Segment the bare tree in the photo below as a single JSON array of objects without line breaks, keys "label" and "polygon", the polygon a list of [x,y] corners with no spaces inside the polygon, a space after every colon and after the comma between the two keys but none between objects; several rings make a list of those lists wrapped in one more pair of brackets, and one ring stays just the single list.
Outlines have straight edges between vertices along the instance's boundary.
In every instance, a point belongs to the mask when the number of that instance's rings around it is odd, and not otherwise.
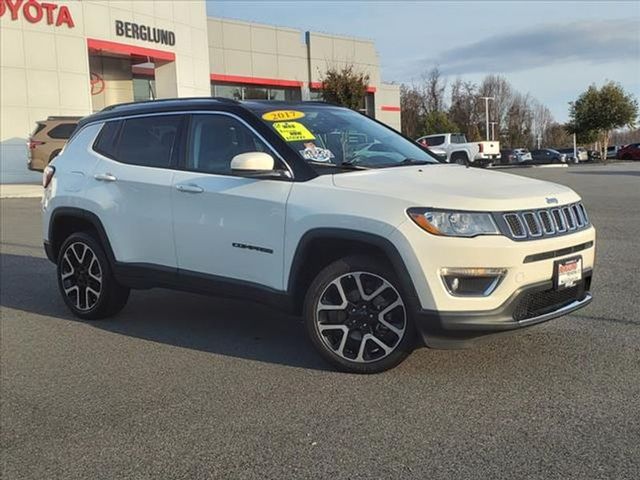
[{"label": "bare tree", "polygon": [[478,114],[478,95],[477,86],[473,83],[458,78],[451,84],[451,105],[449,111],[449,117],[467,136],[472,142],[480,138],[478,126],[479,119]]},{"label": "bare tree", "polygon": [[410,138],[417,138],[422,135],[423,131],[424,115],[424,99],[419,89],[414,86],[410,86],[403,84],[400,87],[400,97],[402,132]]},{"label": "bare tree", "polygon": [[[546,146],[551,141],[546,139],[548,130],[554,122],[550,110],[528,94],[523,94],[514,89],[505,77],[498,75],[488,75],[478,84],[458,78],[450,84],[449,103],[446,97],[448,82],[436,66],[426,73],[419,84],[410,86],[405,85],[401,86],[401,106],[403,113],[403,132],[413,138],[432,133],[444,133],[443,129],[459,129],[471,141],[477,141],[484,138],[485,122],[485,105],[480,97],[491,97],[489,119],[497,124],[496,137],[507,147],[535,147],[538,135]],[[560,132],[556,130],[553,135],[559,139]]]},{"label": "bare tree", "polygon": [[555,122],[551,122],[547,127],[543,138],[544,146],[549,147],[561,148],[564,147],[571,147],[573,143],[572,135],[568,131],[565,125]]},{"label": "bare tree", "polygon": [[423,84],[426,113],[437,112],[441,112],[445,110],[445,92],[447,84],[446,79],[444,79],[438,67],[436,66],[430,70],[427,74],[423,76]]},{"label": "bare tree", "polygon": [[534,146],[532,131],[532,124],[531,99],[528,94],[524,95],[520,93],[516,93],[513,97],[513,100],[508,111],[508,115],[506,135],[506,146],[513,147],[519,147],[526,146],[530,147]]},{"label": "bare tree", "polygon": [[549,141],[548,135],[548,131],[553,122],[553,117],[549,109],[538,101],[532,98],[531,105],[531,109],[532,123],[531,127],[534,144],[539,136],[541,144],[548,147],[555,145]]},{"label": "bare tree", "polygon": [[[489,103],[490,113],[490,121],[496,122],[498,132],[502,132],[507,127],[507,115],[513,101],[514,91],[509,82],[503,77],[499,75],[487,75],[480,84],[478,94],[479,96],[492,97],[494,100]],[[479,114],[484,120],[484,109]],[[485,106],[482,103],[481,107]]]},{"label": "bare tree", "polygon": [[611,133],[610,141],[612,145],[623,145],[632,143],[636,143],[640,142],[640,129],[636,128],[637,129],[628,129],[616,130]]}]

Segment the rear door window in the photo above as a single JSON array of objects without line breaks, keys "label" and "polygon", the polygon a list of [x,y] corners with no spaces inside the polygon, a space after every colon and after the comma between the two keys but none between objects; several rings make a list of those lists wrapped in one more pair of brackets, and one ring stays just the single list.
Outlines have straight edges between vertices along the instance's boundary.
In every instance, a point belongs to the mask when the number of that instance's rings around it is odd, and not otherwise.
[{"label": "rear door window", "polygon": [[443,144],[445,140],[445,137],[441,135],[442,136],[436,136],[428,137],[425,139],[427,143],[428,146],[438,146]]},{"label": "rear door window", "polygon": [[50,130],[47,134],[50,138],[57,139],[61,139],[66,140],[70,138],[78,123],[64,123],[56,126]]},{"label": "rear door window", "polygon": [[152,116],[125,120],[120,133],[115,155],[115,159],[121,162],[134,165],[163,168],[170,167],[174,147],[183,117],[179,115],[167,115],[165,116]]}]

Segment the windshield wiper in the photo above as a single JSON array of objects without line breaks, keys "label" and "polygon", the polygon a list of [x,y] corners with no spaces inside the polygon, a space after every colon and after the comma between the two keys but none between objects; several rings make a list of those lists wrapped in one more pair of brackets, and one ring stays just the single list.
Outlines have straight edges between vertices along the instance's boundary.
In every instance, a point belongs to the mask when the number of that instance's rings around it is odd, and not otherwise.
[{"label": "windshield wiper", "polygon": [[365,170],[369,168],[361,165],[354,164],[347,162],[343,162],[339,164],[328,162],[321,162],[310,160],[304,160],[308,163],[315,166],[320,166],[330,168],[334,168],[348,170]]},{"label": "windshield wiper", "polygon": [[423,160],[419,160],[410,158],[406,158],[400,162],[396,162],[385,164],[378,165],[374,168],[386,168],[403,166],[412,165],[429,165],[437,163]]}]

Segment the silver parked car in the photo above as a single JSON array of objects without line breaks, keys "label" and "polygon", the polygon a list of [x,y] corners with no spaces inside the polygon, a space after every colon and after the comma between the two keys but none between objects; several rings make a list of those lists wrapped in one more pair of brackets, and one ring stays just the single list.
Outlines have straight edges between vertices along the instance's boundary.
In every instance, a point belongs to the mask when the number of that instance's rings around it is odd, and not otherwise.
[{"label": "silver parked car", "polygon": [[586,149],[582,147],[577,147],[577,158],[574,157],[574,150],[571,146],[571,148],[567,148],[557,149],[557,151],[561,153],[566,155],[567,162],[574,163],[588,161],[589,157]]},{"label": "silver parked car", "polygon": [[531,153],[525,148],[518,148],[514,149],[505,149],[501,150],[501,164],[518,164],[526,162],[530,162],[532,159]]}]

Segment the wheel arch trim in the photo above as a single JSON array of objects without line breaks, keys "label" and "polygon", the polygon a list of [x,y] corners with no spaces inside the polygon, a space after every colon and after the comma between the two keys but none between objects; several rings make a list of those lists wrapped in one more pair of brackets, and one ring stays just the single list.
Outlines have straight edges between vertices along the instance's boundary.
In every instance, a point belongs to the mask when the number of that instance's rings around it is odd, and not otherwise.
[{"label": "wheel arch trim", "polygon": [[48,233],[48,242],[50,246],[50,251],[54,258],[49,260],[55,261],[58,253],[57,249],[61,246],[61,241],[57,246],[54,242],[55,237],[54,234],[57,223],[61,218],[76,218],[90,223],[95,229],[100,237],[99,239],[103,246],[109,262],[113,266],[116,260],[111,245],[109,238],[99,217],[94,213],[84,209],[75,207],[58,207],[53,210],[50,217]]},{"label": "wheel arch trim", "polygon": [[389,239],[377,234],[357,230],[338,228],[315,228],[304,233],[299,241],[292,259],[286,282],[286,290],[290,297],[294,295],[297,282],[301,278],[304,267],[304,261],[311,243],[320,239],[350,241],[368,244],[383,251],[397,274],[402,288],[406,295],[417,301],[418,297],[412,278],[398,249]]}]

